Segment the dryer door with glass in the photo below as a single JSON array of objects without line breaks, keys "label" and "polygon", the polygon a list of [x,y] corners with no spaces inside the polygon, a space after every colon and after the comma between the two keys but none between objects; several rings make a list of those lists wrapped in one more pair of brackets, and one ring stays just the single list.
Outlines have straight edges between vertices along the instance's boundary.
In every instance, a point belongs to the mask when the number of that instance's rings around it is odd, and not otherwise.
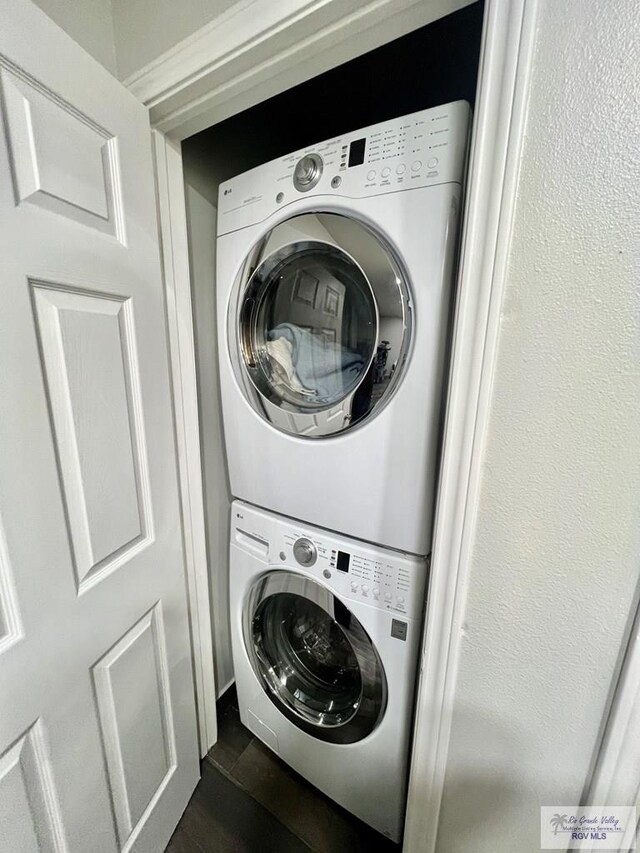
[{"label": "dryer door with glass", "polygon": [[268,573],[255,583],[246,601],[243,622],[244,644],[254,672],[268,696],[284,716],[305,732],[321,740],[343,744],[356,742],[370,734],[383,717],[387,700],[387,683],[380,657],[372,641],[361,624],[340,599],[315,581],[297,573],[282,570]]},{"label": "dryer door with glass", "polygon": [[252,248],[235,281],[228,316],[230,355],[240,387],[253,408],[277,429],[296,435],[315,438],[341,433],[381,410],[400,380],[410,347],[411,314],[408,282],[392,250],[371,228],[345,215],[321,212],[296,216],[274,227]]}]

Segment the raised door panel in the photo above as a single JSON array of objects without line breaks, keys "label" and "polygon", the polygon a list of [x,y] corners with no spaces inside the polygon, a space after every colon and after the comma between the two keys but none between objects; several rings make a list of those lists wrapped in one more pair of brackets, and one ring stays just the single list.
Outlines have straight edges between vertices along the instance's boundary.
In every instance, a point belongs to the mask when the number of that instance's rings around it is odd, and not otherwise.
[{"label": "raised door panel", "polygon": [[68,853],[55,786],[46,750],[44,735],[40,721],[37,722],[0,756],[0,853]]},{"label": "raised door panel", "polygon": [[68,517],[79,592],[83,591],[128,560],[151,540],[151,514],[144,438],[136,364],[135,337],[131,301],[127,298],[87,291],[71,290],[43,282],[32,282],[33,300],[56,448]]},{"label": "raised door panel", "polygon": [[113,797],[118,837],[122,851],[130,849],[176,768],[175,734],[170,700],[162,607],[159,602],[94,666],[93,673],[105,753]]},{"label": "raised door panel", "polygon": [[0,654],[20,638],[22,629],[13,579],[13,574],[10,566],[8,550],[6,544],[3,526],[0,519]]},{"label": "raised door panel", "polygon": [[0,75],[7,139],[10,155],[16,204],[29,203],[62,215],[124,240],[122,209],[119,179],[117,141],[115,137],[50,91],[18,72],[13,73],[6,68],[0,68]]}]

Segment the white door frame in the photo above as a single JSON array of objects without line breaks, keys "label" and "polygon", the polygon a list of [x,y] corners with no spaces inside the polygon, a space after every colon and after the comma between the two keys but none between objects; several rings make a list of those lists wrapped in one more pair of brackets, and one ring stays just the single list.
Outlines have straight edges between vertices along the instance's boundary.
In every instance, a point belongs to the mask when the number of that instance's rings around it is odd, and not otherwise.
[{"label": "white door frame", "polygon": [[475,527],[485,431],[489,412],[494,367],[526,115],[530,72],[537,14],[537,0],[487,0],[465,208],[449,388],[431,564],[431,577],[415,723],[404,850],[431,853],[436,849],[439,814],[444,785],[471,550]]},{"label": "white door frame", "polygon": [[640,780],[638,772],[640,765],[640,607],[636,613],[625,654],[619,679],[615,687],[611,708],[595,765],[593,776],[585,799],[586,803],[600,804],[605,803],[635,806],[640,819]]},{"label": "white door frame", "polygon": [[291,87],[470,4],[475,0],[276,0],[240,0],[221,15],[124,81],[133,94],[149,107],[152,127],[179,141]]},{"label": "white door frame", "polygon": [[[435,843],[448,746],[460,631],[465,604],[469,547],[474,529],[480,459],[489,402],[525,115],[537,0],[486,0],[485,16],[461,258],[448,403],[417,711],[404,850],[432,853]],[[243,0],[194,35],[125,82],[149,106],[159,167],[160,224],[167,277],[167,295],[182,477],[184,524],[193,539],[188,570],[192,605],[194,656],[201,675],[196,681],[201,716],[215,724],[215,695],[206,685],[206,672],[212,671],[210,619],[205,607],[208,579],[204,542],[197,406],[186,223],[179,140],[336,65],[383,44],[468,4],[466,0],[285,0],[277,4]]]},{"label": "white door frame", "polygon": [[189,604],[200,753],[203,758],[217,739],[213,646],[205,529],[205,519],[199,427],[195,351],[189,271],[188,243],[181,147],[154,129],[152,135],[168,332],[177,447],[183,534]]}]

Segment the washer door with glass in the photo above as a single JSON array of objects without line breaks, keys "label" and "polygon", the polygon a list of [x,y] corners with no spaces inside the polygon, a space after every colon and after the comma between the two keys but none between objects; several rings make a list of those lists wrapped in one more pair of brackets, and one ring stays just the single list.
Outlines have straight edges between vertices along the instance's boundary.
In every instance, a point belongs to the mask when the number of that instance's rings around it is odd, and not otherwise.
[{"label": "washer door with glass", "polygon": [[273,228],[251,251],[236,279],[229,312],[229,337],[232,360],[238,381],[251,405],[274,426],[291,434],[315,438],[343,432],[381,409],[400,380],[410,345],[411,319],[408,285],[391,249],[369,227],[347,216],[321,212],[294,217]]},{"label": "washer door with glass", "polygon": [[254,672],[270,699],[287,718],[304,731],[324,741],[344,744],[359,741],[373,731],[383,716],[386,707],[387,685],[380,657],[366,631],[346,606],[327,589],[309,578],[287,571],[276,571],[263,576],[253,587],[247,599],[243,623],[244,643]]}]

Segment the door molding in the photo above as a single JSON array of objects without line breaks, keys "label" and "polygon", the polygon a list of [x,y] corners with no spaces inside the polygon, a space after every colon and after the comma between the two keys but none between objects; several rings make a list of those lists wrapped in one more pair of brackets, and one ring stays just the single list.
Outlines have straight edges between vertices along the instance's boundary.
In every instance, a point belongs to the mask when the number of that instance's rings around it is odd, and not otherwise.
[{"label": "door molding", "polygon": [[474,0],[277,0],[240,0],[209,23],[123,81],[130,91],[149,108],[152,126],[180,140],[304,81],[470,4]]},{"label": "door molding", "polygon": [[611,708],[592,779],[585,799],[585,803],[609,803],[635,806],[640,812],[640,776],[638,772],[640,765],[640,607],[636,613],[621,672],[615,691]]},{"label": "door molding", "polygon": [[216,695],[214,676],[213,645],[205,525],[195,353],[188,253],[188,238],[181,150],[155,129],[152,133],[167,318],[181,501],[182,524],[189,603],[194,676],[198,719],[200,754],[203,758],[217,739]]},{"label": "door molding", "polygon": [[485,15],[461,249],[451,369],[432,554],[430,587],[424,635],[408,798],[404,850],[435,853],[439,816],[444,786],[470,559],[478,504],[485,432],[489,413],[495,356],[497,347],[522,145],[524,134],[538,0],[487,0]]}]

